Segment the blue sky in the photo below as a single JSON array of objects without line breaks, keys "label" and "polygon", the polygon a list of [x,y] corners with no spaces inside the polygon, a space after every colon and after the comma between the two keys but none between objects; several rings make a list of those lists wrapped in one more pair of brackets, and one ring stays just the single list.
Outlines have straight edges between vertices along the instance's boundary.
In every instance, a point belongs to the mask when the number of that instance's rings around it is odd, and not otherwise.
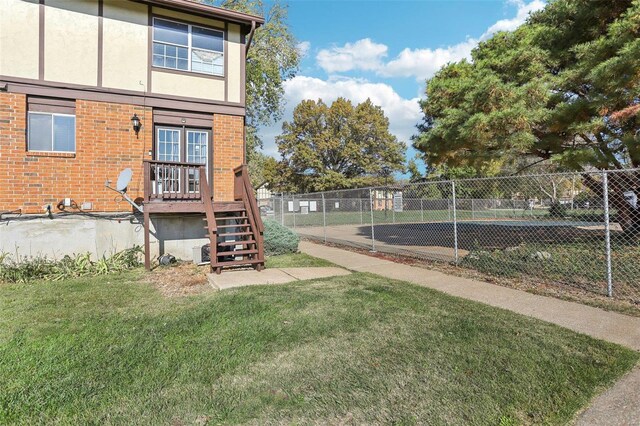
[{"label": "blue sky", "polygon": [[[289,23],[304,56],[297,76],[285,83],[285,98],[287,102],[283,119],[290,120],[293,108],[303,99],[322,99],[329,103],[341,95],[357,103],[369,98],[382,107],[390,121],[390,131],[410,146],[410,138],[421,118],[418,102],[423,95],[426,80],[447,62],[468,58],[471,50],[481,40],[500,30],[513,30],[523,23],[530,12],[545,7],[542,0],[449,1],[407,0],[374,1],[370,0],[289,0]],[[261,129],[265,154],[278,157],[275,136],[281,133],[282,120],[272,126]],[[410,148],[406,156],[410,158],[415,154]]]}]

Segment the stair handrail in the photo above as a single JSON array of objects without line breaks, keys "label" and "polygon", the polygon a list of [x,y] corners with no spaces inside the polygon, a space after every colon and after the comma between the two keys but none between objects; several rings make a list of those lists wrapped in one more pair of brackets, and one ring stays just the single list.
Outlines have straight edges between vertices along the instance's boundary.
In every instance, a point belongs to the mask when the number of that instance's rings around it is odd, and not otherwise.
[{"label": "stair handrail", "polygon": [[234,169],[234,173],[235,177],[234,182],[234,197],[236,201],[243,201],[247,209],[247,213],[250,223],[255,226],[256,232],[255,236],[258,249],[258,260],[264,261],[264,248],[263,241],[264,225],[261,218],[255,197],[255,193],[249,179],[247,164],[242,164]]},{"label": "stair handrail", "polygon": [[201,201],[203,202],[208,227],[210,242],[210,264],[212,265],[217,262],[217,225],[213,208],[213,200],[210,187],[206,175],[206,166],[200,164],[199,168],[200,188]]}]

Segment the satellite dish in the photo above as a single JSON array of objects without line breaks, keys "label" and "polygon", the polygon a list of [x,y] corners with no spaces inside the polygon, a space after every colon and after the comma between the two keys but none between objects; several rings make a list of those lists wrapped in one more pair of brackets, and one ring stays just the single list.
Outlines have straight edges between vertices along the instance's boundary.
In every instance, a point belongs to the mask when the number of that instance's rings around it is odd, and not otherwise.
[{"label": "satellite dish", "polygon": [[139,211],[143,213],[143,208],[137,204],[126,194],[126,190],[131,180],[132,176],[132,168],[127,168],[122,170],[119,176],[117,181],[116,188],[109,187],[110,181],[105,182],[105,187],[109,189],[119,193],[123,199],[130,203],[134,207]]},{"label": "satellite dish", "polygon": [[132,176],[132,169],[130,168],[125,168],[120,174],[117,181],[116,188],[117,191],[122,192],[126,191],[127,188],[131,180]]}]

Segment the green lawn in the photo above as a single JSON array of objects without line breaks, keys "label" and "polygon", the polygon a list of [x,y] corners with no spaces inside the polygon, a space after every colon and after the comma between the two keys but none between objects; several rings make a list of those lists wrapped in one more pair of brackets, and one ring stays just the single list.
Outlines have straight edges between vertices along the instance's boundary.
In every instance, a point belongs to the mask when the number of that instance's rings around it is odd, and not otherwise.
[{"label": "green lawn", "polygon": [[[589,243],[582,242],[558,244],[522,244],[510,251],[498,250],[476,250],[472,256],[467,256],[461,261],[461,265],[492,275],[509,278],[520,277],[527,277],[530,281],[536,277],[552,282],[565,283],[580,288],[602,294],[607,294],[606,267],[606,257],[603,240],[600,244],[594,241]],[[611,244],[611,256],[612,270],[615,276],[613,289],[615,297],[640,302],[640,247],[634,242],[621,241],[614,239]],[[540,260],[532,259],[535,253],[548,252],[551,259]]]},{"label": "green lawn", "polygon": [[638,361],[638,353],[512,313],[459,299],[420,287],[363,273],[342,277],[284,285],[252,287],[188,297],[164,298],[152,285],[144,283],[140,270],[116,275],[57,282],[0,285],[0,423],[123,424],[311,423],[494,424],[567,423],[580,408]]},{"label": "green lawn", "polygon": [[303,253],[296,253],[292,254],[287,254],[267,257],[266,262],[266,268],[280,268],[303,267],[316,267],[337,266],[332,263],[323,259],[316,258]]}]

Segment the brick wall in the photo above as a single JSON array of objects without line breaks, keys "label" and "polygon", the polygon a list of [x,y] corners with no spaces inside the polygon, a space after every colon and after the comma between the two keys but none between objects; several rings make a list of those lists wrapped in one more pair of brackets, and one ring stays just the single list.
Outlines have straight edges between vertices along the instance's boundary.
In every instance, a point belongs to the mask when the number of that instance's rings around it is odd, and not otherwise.
[{"label": "brick wall", "polygon": [[[127,192],[132,198],[143,197],[143,178],[142,159],[150,158],[147,154],[152,148],[153,129],[152,122],[152,111],[139,106],[76,100],[76,154],[26,152],[26,95],[0,92],[0,211],[22,209],[22,213],[42,213],[44,204],[52,204],[54,213],[59,201],[68,196],[80,206],[84,201],[93,203],[93,211],[104,212],[131,211],[131,206],[114,192],[104,187],[105,181],[109,180],[114,187],[120,171],[125,168],[133,169],[133,178]],[[241,164],[243,160],[243,117],[215,116],[213,125],[214,155],[214,198],[222,201],[233,200],[233,168]],[[137,139],[132,129],[130,118],[135,113],[142,119],[143,127]]]},{"label": "brick wall", "polygon": [[244,162],[244,122],[243,117],[222,115],[214,115],[213,126],[213,141],[214,145],[213,160],[213,173],[214,177],[213,194],[215,200],[224,201],[232,201],[234,197],[233,195],[234,179],[233,169]]}]

